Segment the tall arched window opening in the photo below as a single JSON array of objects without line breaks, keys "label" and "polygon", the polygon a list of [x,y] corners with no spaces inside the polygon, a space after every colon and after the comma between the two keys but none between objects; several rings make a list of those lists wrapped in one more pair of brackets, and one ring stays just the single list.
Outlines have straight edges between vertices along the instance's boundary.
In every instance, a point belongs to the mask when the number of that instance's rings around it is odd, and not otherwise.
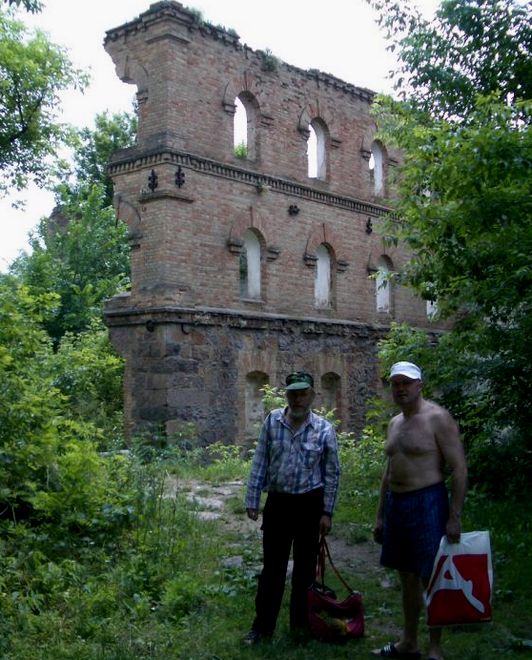
[{"label": "tall arched window opening", "polygon": [[433,300],[427,300],[426,303],[426,314],[428,319],[431,320],[438,314],[438,308],[437,301]]},{"label": "tall arched window opening", "polygon": [[376,280],[376,307],[378,312],[390,313],[391,309],[391,283],[389,279],[390,272],[392,271],[392,265],[389,259],[383,256],[379,259]]},{"label": "tall arched window opening", "polygon": [[373,182],[374,195],[382,195],[384,192],[384,152],[382,146],[376,141],[372,143],[371,154],[369,161],[369,167]]},{"label": "tall arched window opening", "polygon": [[315,276],[315,303],[316,307],[326,308],[331,306],[331,255],[329,249],[325,244],[321,244],[316,251],[317,258]]},{"label": "tall arched window opening", "polygon": [[333,372],[328,372],[321,377],[321,404],[328,410],[335,410],[335,416],[337,419],[341,419],[341,414],[340,405],[341,397],[340,376]]},{"label": "tall arched window opening", "polygon": [[233,133],[234,138],[233,143],[234,153],[237,157],[245,159],[255,159],[256,155],[256,120],[258,109],[258,105],[253,95],[247,92],[243,92],[235,98],[234,130]]},{"label": "tall arched window opening", "polygon": [[247,114],[246,109],[239,97],[235,97],[235,101],[234,128],[234,147],[235,155],[243,157],[247,157],[248,136],[247,133]]},{"label": "tall arched window opening", "polygon": [[253,299],[258,300],[261,296],[261,247],[259,239],[252,230],[247,230],[243,236],[243,244],[240,256],[240,294],[241,298]]},{"label": "tall arched window opening", "polygon": [[309,138],[307,144],[308,172],[309,178],[315,178],[325,180],[327,175],[327,133],[324,125],[318,120],[313,120],[309,125]]}]

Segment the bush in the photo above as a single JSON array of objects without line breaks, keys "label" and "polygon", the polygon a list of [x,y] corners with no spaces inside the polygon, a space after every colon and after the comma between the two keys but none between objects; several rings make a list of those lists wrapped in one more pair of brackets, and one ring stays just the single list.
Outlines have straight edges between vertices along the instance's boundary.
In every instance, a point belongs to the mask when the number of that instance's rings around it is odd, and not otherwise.
[{"label": "bush", "polygon": [[62,337],[57,350],[50,361],[54,385],[67,399],[65,403],[70,417],[77,420],[91,423],[99,429],[99,448],[104,450],[116,448],[123,443],[123,376],[124,360],[115,353],[110,343],[107,330],[100,319],[90,322],[88,329],[76,335],[69,332]]}]

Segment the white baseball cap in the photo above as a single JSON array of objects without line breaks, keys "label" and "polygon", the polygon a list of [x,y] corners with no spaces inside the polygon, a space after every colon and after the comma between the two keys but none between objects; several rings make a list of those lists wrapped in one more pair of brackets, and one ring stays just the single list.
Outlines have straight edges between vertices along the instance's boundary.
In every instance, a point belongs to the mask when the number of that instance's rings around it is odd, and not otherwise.
[{"label": "white baseball cap", "polygon": [[407,377],[413,380],[422,380],[422,375],[421,370],[418,366],[413,363],[406,361],[401,361],[392,365],[390,373],[390,379],[395,376],[402,375]]}]

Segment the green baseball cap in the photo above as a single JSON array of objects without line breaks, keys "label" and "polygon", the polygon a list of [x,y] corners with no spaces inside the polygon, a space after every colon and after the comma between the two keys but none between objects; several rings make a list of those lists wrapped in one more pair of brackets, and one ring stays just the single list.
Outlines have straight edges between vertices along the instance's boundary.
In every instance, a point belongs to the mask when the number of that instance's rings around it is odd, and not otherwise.
[{"label": "green baseball cap", "polygon": [[290,373],[286,378],[286,391],[306,389],[310,387],[314,388],[314,380],[311,374],[308,373],[308,372],[302,371]]}]

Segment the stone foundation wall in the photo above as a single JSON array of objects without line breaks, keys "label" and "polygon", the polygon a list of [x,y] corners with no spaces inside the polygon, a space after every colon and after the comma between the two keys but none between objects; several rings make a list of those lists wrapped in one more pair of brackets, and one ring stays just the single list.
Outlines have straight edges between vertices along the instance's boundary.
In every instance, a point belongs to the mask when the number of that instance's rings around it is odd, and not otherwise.
[{"label": "stone foundation wall", "polygon": [[126,391],[136,393],[128,402],[126,413],[132,431],[158,430],[169,435],[183,430],[185,423],[194,423],[203,444],[219,441],[249,444],[256,439],[258,418],[250,419],[249,409],[256,401],[249,401],[250,375],[264,374],[263,382],[282,387],[287,373],[294,370],[306,369],[314,374],[317,394],[316,407],[322,404],[328,393],[322,391],[322,376],[332,373],[337,379],[336,404],[345,430],[360,431],[363,425],[367,399],[379,391],[380,380],[376,371],[376,341],[383,336],[384,330],[351,323],[332,324],[286,317],[271,318],[178,308],[156,309],[139,314],[127,306],[127,297],[122,297],[122,308],[108,306],[107,315],[112,341],[126,357],[129,366],[125,385]]}]

